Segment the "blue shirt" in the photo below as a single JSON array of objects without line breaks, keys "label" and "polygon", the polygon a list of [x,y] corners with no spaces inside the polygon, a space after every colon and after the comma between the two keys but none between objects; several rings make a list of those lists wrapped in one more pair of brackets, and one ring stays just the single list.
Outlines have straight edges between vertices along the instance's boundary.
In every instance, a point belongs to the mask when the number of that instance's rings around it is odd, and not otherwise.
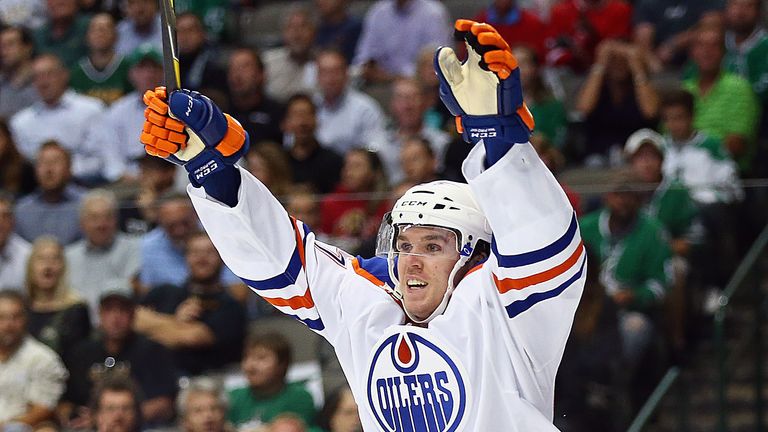
[{"label": "blue shirt", "polygon": [[79,218],[80,199],[83,194],[82,189],[72,186],[67,186],[63,193],[62,201],[52,203],[44,201],[40,192],[36,192],[20,200],[16,206],[15,213],[15,230],[21,237],[30,242],[34,242],[36,238],[42,235],[51,235],[64,245],[72,244],[81,237]]}]

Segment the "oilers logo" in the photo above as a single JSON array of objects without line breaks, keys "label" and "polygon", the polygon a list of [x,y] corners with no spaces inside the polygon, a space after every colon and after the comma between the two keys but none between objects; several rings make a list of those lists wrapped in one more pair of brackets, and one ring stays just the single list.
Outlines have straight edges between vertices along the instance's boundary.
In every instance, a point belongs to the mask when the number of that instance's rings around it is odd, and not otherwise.
[{"label": "oilers logo", "polygon": [[408,327],[407,330],[396,333],[384,338],[377,344],[372,359],[367,384],[368,402],[374,417],[383,431],[394,432],[443,432],[456,431],[462,422],[468,403],[467,383],[465,381],[466,374],[445,351],[422,335],[418,328]]}]

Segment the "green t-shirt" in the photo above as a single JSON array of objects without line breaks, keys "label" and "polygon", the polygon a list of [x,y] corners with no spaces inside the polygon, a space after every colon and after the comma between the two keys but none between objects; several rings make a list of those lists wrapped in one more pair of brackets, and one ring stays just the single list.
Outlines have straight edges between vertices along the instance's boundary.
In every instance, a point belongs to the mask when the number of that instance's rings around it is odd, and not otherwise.
[{"label": "green t-shirt", "polygon": [[635,297],[633,303],[629,305],[630,310],[649,311],[658,305],[670,285],[671,277],[667,272],[671,250],[661,224],[655,219],[640,213],[632,230],[622,238],[616,238],[610,234],[608,227],[608,210],[599,210],[582,217],[579,222],[582,238],[585,244],[601,261],[601,280],[608,290],[610,284],[633,290]]},{"label": "green t-shirt", "polygon": [[70,86],[76,91],[82,94],[100,99],[108,105],[112,103],[124,95],[132,91],[132,87],[128,79],[128,68],[127,64],[122,57],[116,55],[115,59],[103,70],[99,71],[95,69],[90,61],[87,57],[83,57],[72,70],[70,78]]},{"label": "green t-shirt", "polygon": [[535,132],[543,134],[555,147],[561,149],[565,141],[567,129],[567,114],[562,102],[554,98],[552,98],[538,103],[531,103],[528,107],[535,120]]},{"label": "green t-shirt", "polygon": [[90,20],[90,16],[78,15],[67,33],[60,38],[54,39],[51,34],[49,22],[42,26],[34,33],[35,48],[38,54],[49,53],[54,54],[59,57],[71,71],[79,59],[87,54],[87,48],[85,42],[85,37]]},{"label": "green t-shirt", "polygon": [[313,425],[316,412],[312,397],[301,383],[288,383],[280,393],[269,397],[262,398],[254,394],[250,387],[246,387],[234,389],[229,392],[229,406],[227,417],[232,424],[239,427],[246,424],[255,426],[268,423],[279,415],[287,412],[295,414],[304,420],[307,425]]},{"label": "green t-shirt", "polygon": [[732,34],[727,34],[726,39],[726,55],[723,62],[725,69],[741,76],[749,81],[753,90],[764,106],[768,105],[768,33],[763,29],[759,29],[746,40],[742,44],[738,49]]},{"label": "green t-shirt", "polygon": [[646,205],[645,210],[648,215],[657,219],[664,227],[672,238],[680,238],[689,236],[695,220],[698,214],[698,209],[691,197],[688,189],[679,180],[663,181],[654,193],[649,203]]},{"label": "green t-shirt", "polygon": [[214,40],[218,40],[222,34],[227,23],[227,11],[230,6],[230,2],[226,0],[177,0],[173,3],[177,15],[186,12],[191,12],[200,18],[203,22],[206,28],[209,37]]}]

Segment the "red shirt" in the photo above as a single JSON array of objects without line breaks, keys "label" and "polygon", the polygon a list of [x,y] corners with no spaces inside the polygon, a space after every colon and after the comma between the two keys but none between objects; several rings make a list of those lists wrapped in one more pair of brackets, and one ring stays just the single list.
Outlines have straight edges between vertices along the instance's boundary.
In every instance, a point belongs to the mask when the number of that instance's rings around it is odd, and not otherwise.
[{"label": "red shirt", "polygon": [[320,230],[324,233],[334,236],[366,238],[376,234],[384,214],[391,209],[391,203],[387,200],[373,204],[373,209],[370,208],[371,204],[369,200],[360,198],[358,194],[351,195],[345,188],[339,185],[332,194],[325,197],[321,203],[321,213],[322,221]]},{"label": "red shirt", "polygon": [[533,13],[520,9],[511,12],[504,17],[499,17],[495,12],[490,9],[493,7],[483,10],[473,19],[478,22],[485,22],[492,25],[499,33],[506,42],[512,47],[523,45],[534,49],[540,60],[543,60],[545,53],[545,43],[547,36],[547,26]]}]

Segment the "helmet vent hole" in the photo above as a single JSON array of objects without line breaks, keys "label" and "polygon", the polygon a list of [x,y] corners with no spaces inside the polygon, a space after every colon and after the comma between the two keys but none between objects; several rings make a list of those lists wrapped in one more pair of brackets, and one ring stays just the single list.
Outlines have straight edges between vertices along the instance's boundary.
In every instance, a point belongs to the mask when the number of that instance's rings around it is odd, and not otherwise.
[{"label": "helmet vent hole", "polygon": [[419,214],[418,216],[420,219],[423,218],[423,214]]},{"label": "helmet vent hole", "polygon": [[444,209],[445,207],[445,205],[443,204],[436,204],[434,207],[435,211],[436,210]]},{"label": "helmet vent hole", "polygon": [[453,202],[454,200],[448,197],[445,197],[444,195],[443,199],[448,201]]}]

